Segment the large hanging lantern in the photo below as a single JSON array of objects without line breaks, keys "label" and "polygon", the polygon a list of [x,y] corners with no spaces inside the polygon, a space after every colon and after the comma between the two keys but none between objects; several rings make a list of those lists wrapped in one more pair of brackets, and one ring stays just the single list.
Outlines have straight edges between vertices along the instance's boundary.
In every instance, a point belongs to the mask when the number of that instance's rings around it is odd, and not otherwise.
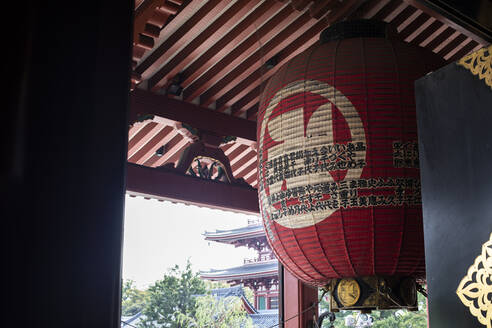
[{"label": "large hanging lantern", "polygon": [[325,286],[337,279],[351,277],[382,277],[389,276],[422,278],[425,274],[422,216],[418,162],[416,115],[414,96],[414,81],[443,63],[437,56],[423,49],[391,39],[394,34],[385,23],[362,20],[336,24],[323,32],[320,43],[294,58],[272,77],[264,91],[258,117],[258,135],[259,157],[258,163],[260,207],[269,241],[278,258],[288,270],[300,279],[312,285]]}]

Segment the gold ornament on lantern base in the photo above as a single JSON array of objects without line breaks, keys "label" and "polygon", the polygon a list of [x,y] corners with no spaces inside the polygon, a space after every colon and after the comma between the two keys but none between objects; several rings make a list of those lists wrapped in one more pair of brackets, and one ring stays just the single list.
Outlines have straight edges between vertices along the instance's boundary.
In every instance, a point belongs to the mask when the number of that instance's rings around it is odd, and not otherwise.
[{"label": "gold ornament on lantern base", "polygon": [[324,288],[330,292],[329,302],[333,312],[337,312],[340,310],[359,310],[367,313],[373,310],[402,309],[403,308],[412,311],[418,310],[417,299],[417,285],[415,279],[410,277],[386,277],[370,276],[368,277],[334,279]]}]

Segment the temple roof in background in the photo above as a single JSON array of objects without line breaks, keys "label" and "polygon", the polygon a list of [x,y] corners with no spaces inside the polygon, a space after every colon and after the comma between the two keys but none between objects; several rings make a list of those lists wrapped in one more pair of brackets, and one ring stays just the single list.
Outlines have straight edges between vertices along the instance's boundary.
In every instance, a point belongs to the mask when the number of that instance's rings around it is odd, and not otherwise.
[{"label": "temple roof in background", "polygon": [[212,270],[204,272],[200,272],[200,277],[203,279],[218,281],[227,281],[258,278],[274,276],[278,275],[278,260],[271,260],[269,261],[265,261],[247,264],[240,266],[226,269],[216,270]]},{"label": "temple roof in background", "polygon": [[265,237],[265,233],[263,225],[248,225],[248,226],[227,230],[217,230],[214,232],[206,232],[202,235],[206,238],[204,239],[207,240],[231,244],[237,241],[247,239],[254,238]]}]

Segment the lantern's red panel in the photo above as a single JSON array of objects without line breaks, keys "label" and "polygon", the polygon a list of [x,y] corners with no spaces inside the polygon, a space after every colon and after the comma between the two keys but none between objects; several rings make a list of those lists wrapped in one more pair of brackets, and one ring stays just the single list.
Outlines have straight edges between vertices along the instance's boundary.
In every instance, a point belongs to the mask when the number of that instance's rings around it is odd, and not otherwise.
[{"label": "lantern's red panel", "polygon": [[378,275],[395,275],[423,277],[425,272],[422,217],[418,163],[417,132],[414,92],[414,81],[443,63],[431,53],[398,41],[374,37],[359,37],[330,41],[319,45],[295,58],[276,73],[269,82],[264,92],[258,118],[259,180],[260,207],[269,241],[280,261],[298,278],[313,285],[323,285],[331,278]]}]

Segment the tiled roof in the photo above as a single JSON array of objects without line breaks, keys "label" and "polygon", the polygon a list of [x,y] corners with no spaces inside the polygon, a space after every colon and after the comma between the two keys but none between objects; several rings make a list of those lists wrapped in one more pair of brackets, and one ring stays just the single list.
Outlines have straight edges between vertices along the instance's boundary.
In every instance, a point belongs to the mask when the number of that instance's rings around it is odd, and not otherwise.
[{"label": "tiled roof", "polygon": [[205,240],[211,240],[221,242],[230,243],[239,240],[249,238],[261,237],[265,236],[264,228],[263,225],[251,225],[243,227],[234,229],[226,230],[217,230],[214,232],[206,232],[202,235],[205,237]]},{"label": "tiled roof", "polygon": [[218,280],[227,280],[264,277],[277,275],[278,265],[278,260],[271,260],[269,261],[252,263],[237,267],[219,270],[212,270],[204,272],[200,272],[201,279]]},{"label": "tiled roof", "polygon": [[258,328],[268,328],[278,324],[279,319],[278,314],[279,313],[275,311],[275,312],[271,311],[273,312],[263,313],[253,314],[249,315],[253,322],[253,325]]}]

